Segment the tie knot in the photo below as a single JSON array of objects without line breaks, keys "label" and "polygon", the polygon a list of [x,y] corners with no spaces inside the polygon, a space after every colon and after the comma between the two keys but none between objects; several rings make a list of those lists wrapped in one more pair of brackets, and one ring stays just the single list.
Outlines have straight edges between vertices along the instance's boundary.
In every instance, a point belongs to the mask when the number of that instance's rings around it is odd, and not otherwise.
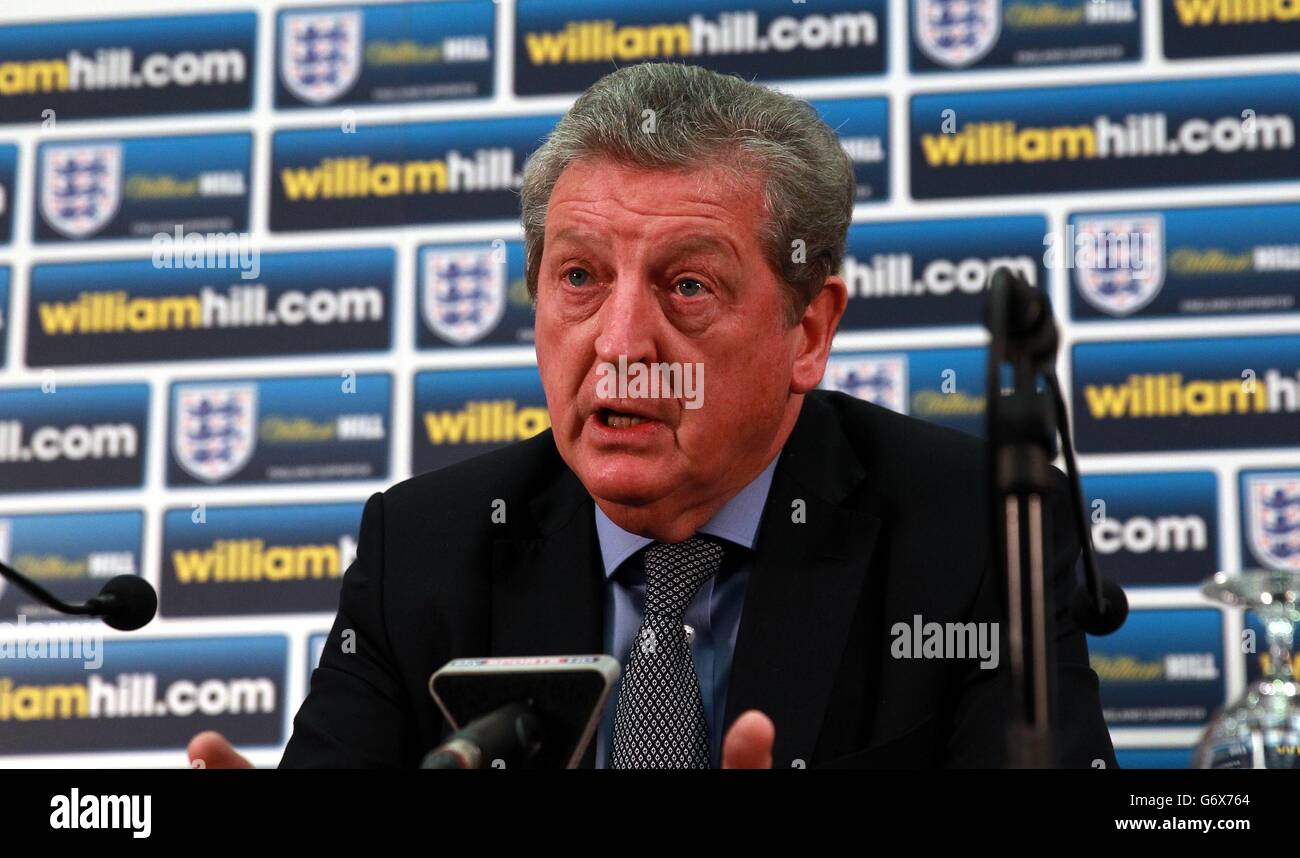
[{"label": "tie knot", "polygon": [[656,542],[646,548],[644,559],[646,582],[646,613],[662,614],[675,618],[682,617],[700,585],[720,569],[724,549],[721,544],[708,539],[693,537],[681,542],[668,544]]}]

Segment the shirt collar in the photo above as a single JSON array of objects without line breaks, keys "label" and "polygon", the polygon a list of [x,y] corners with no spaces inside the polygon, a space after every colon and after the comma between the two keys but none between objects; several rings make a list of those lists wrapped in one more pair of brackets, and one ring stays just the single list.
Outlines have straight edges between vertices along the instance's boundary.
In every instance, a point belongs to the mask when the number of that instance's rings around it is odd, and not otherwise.
[{"label": "shirt collar", "polygon": [[[771,462],[752,482],[734,496],[707,522],[699,528],[698,533],[709,534],[749,549],[754,547],[762,514],[780,453]],[[611,577],[628,558],[655,540],[626,531],[609,519],[597,504],[595,508],[596,527],[606,578]]]}]

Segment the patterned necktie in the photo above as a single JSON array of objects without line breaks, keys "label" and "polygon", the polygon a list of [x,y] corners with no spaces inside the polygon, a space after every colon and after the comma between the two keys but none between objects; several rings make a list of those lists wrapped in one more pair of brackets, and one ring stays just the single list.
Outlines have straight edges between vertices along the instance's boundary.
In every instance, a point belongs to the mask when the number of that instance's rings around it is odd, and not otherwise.
[{"label": "patterned necktie", "polygon": [[623,677],[617,705],[609,768],[709,768],[709,737],[699,685],[683,625],[684,613],[700,586],[720,569],[724,547],[706,539],[695,537],[674,544],[653,543],[644,553],[646,585],[645,613]]}]

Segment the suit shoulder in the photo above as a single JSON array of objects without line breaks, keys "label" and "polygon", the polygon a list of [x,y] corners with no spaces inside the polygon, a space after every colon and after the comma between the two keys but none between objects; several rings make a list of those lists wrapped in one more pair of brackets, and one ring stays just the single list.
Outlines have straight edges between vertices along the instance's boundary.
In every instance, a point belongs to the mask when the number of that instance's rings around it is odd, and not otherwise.
[{"label": "suit shoulder", "polygon": [[861,459],[872,464],[877,472],[896,473],[914,480],[932,476],[949,481],[959,476],[981,477],[986,465],[987,444],[980,438],[894,411],[840,392],[826,392],[822,400],[835,414],[842,430]]},{"label": "suit shoulder", "polygon": [[416,475],[392,486],[384,492],[386,510],[426,512],[435,507],[443,520],[455,520],[457,510],[472,510],[476,519],[482,520],[485,503],[499,498],[507,501],[529,497],[557,477],[566,467],[556,450],[550,429],[538,435],[442,468]]}]

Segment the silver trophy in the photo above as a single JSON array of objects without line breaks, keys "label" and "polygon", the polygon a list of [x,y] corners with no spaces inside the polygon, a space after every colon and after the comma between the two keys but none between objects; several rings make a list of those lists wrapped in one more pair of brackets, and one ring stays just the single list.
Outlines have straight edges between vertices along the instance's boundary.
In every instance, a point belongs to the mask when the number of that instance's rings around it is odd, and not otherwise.
[{"label": "silver trophy", "polygon": [[1194,751],[1193,765],[1198,768],[1232,768],[1287,769],[1300,768],[1300,697],[1293,660],[1293,642],[1296,623],[1300,615],[1300,572],[1270,571],[1250,571],[1231,576],[1221,572],[1202,586],[1204,596],[1229,606],[1254,611],[1262,621],[1267,639],[1267,654],[1260,656],[1262,676],[1248,685],[1244,695],[1215,714]]}]

